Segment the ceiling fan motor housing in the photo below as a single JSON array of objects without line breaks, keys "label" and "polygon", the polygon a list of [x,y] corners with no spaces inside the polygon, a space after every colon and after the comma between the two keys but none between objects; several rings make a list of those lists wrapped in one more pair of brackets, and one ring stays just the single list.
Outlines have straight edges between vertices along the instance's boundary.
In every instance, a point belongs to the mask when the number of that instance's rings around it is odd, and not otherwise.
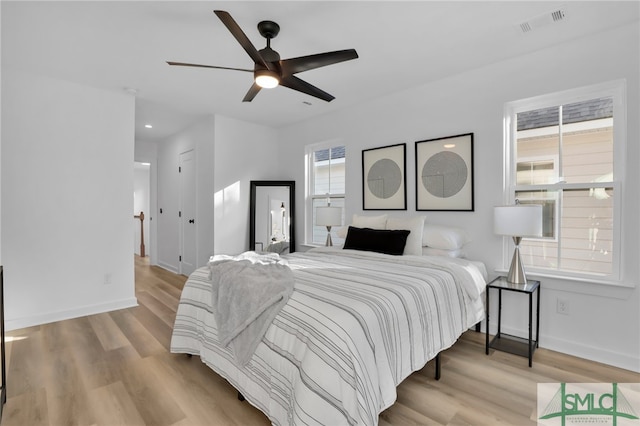
[{"label": "ceiling fan motor housing", "polygon": [[278,52],[269,47],[266,47],[258,51],[265,62],[278,63],[280,60],[280,56]]}]

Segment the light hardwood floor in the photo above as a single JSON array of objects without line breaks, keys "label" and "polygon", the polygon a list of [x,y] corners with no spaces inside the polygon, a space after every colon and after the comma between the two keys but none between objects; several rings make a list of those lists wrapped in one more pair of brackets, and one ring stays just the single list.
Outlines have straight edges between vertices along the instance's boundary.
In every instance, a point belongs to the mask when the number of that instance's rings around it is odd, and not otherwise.
[{"label": "light hardwood floor", "polygon": [[[48,324],[9,332],[7,346],[7,379],[8,399],[3,413],[2,426],[17,425],[265,425],[269,423],[265,416],[246,402],[237,401],[237,392],[223,379],[201,363],[199,357],[170,354],[168,350],[173,322],[180,294],[186,278],[149,265],[147,260],[136,257],[136,293],[139,303],[138,307]],[[542,382],[640,382],[639,374],[542,349],[535,352],[533,368],[529,368],[525,358],[500,352],[484,353],[484,335],[469,331],[450,349],[442,354],[442,378],[438,382],[433,379],[433,361],[399,385],[397,402],[380,415],[380,425],[524,425],[536,423],[536,384]]]}]

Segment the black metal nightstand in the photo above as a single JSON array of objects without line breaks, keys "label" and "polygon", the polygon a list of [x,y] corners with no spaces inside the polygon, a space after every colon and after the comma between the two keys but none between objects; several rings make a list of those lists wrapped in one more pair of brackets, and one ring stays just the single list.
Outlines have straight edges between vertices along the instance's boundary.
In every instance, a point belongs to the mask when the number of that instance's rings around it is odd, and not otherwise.
[{"label": "black metal nightstand", "polygon": [[[527,280],[527,284],[517,284],[508,282],[506,277],[500,276],[491,281],[487,286],[486,293],[486,354],[489,355],[489,349],[492,348],[522,356],[528,357],[530,368],[532,365],[532,359],[533,353],[538,346],[539,338],[540,285],[540,281],[534,280]],[[501,333],[501,321],[502,291],[511,291],[529,294],[529,302],[528,340],[526,339]],[[490,289],[498,289],[498,326],[497,333],[490,342],[489,336],[490,300]],[[532,337],[532,301],[534,292],[537,296],[536,307],[536,332],[535,341]]]}]

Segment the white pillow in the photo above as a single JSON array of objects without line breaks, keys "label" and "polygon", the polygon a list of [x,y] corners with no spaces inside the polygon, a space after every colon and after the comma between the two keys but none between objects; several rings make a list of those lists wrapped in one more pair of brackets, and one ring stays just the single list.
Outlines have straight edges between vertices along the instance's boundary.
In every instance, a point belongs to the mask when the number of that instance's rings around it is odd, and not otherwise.
[{"label": "white pillow", "polygon": [[422,245],[443,250],[452,250],[461,248],[470,241],[469,237],[464,230],[457,228],[443,226],[430,224],[425,224],[423,230]]},{"label": "white pillow", "polygon": [[409,230],[410,234],[408,235],[403,255],[422,255],[422,244],[425,216],[417,216],[413,217],[389,217],[386,222],[386,229],[391,230]]},{"label": "white pillow", "polygon": [[[359,228],[382,229],[386,229],[385,227],[388,214],[377,216],[362,216],[355,214],[353,214],[351,226]],[[340,238],[346,238],[348,231],[349,224],[341,227],[334,227],[336,236]]]},{"label": "white pillow", "polygon": [[351,226],[359,228],[382,229],[382,230],[386,229],[385,225],[386,225],[388,215],[386,214],[381,215],[377,216],[364,216],[353,214]]},{"label": "white pillow", "polygon": [[461,249],[446,250],[429,247],[422,247],[422,255],[429,256],[440,256],[458,258],[464,258],[466,253]]}]

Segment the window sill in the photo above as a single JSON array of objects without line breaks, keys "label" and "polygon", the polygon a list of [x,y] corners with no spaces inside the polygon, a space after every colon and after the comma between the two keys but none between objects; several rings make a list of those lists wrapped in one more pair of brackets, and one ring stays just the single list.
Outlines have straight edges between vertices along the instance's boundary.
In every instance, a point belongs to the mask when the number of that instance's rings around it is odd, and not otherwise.
[{"label": "window sill", "polygon": [[[545,289],[569,292],[588,295],[618,299],[627,299],[636,288],[635,284],[618,281],[585,277],[557,275],[538,271],[526,271],[527,277],[533,279],[540,280]],[[497,268],[493,271],[501,275],[506,275],[509,270],[501,268]]]}]

